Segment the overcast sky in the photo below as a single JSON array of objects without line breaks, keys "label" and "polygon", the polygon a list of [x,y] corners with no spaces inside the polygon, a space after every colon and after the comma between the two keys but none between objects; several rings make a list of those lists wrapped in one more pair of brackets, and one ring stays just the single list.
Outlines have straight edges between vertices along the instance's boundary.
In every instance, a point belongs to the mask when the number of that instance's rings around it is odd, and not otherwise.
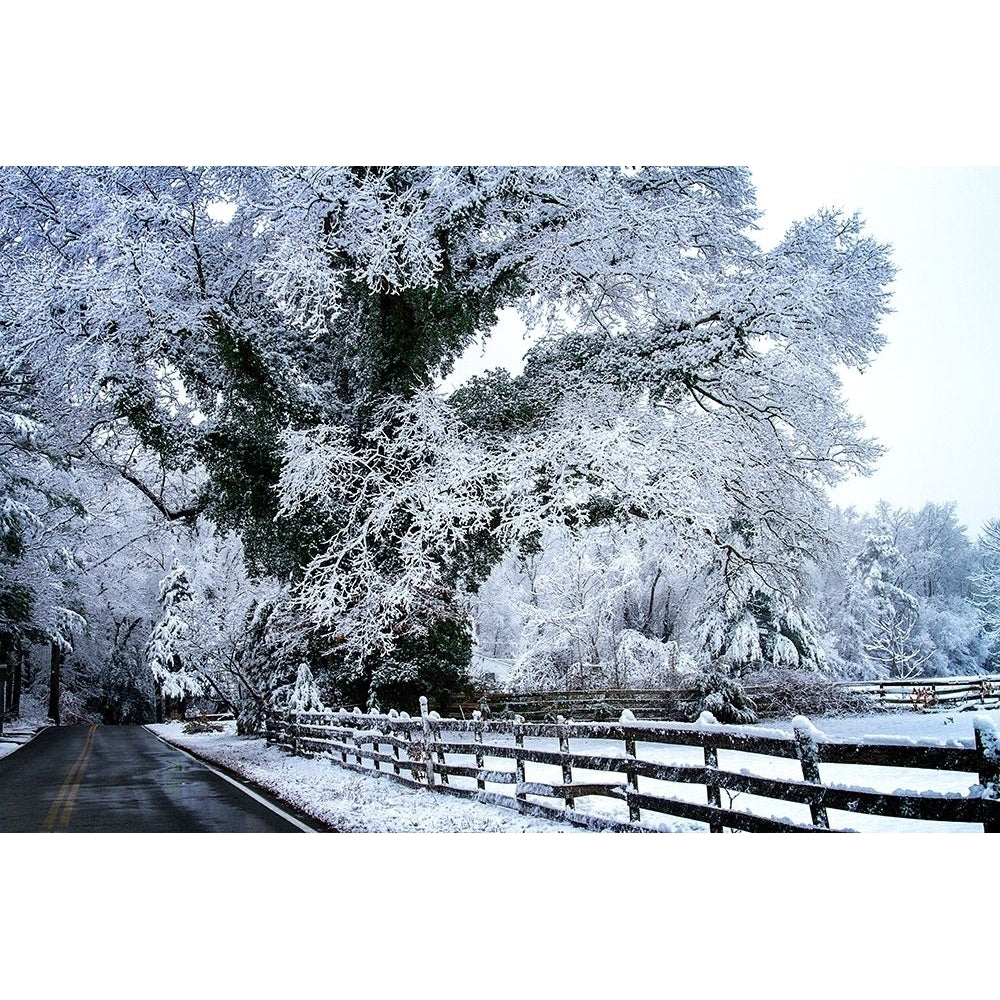
[{"label": "overcast sky", "polygon": [[[861,213],[873,238],[893,246],[893,259],[899,271],[893,286],[893,312],[881,325],[889,342],[865,374],[845,373],[845,388],[851,410],[863,417],[870,431],[886,449],[873,476],[844,483],[834,493],[835,502],[868,512],[883,498],[894,506],[917,509],[927,502],[956,502],[958,518],[976,538],[985,520],[1000,516],[1000,353],[996,329],[1000,302],[997,267],[1000,262],[1000,168],[930,167],[844,168],[788,165],[751,168],[764,215],[758,239],[766,246],[776,242],[792,222],[827,206]],[[475,347],[457,367],[451,385],[476,371],[501,365],[516,368],[523,344],[515,318],[505,316],[484,350]]]},{"label": "overcast sky", "polygon": [[881,498],[896,506],[918,507],[927,502],[956,501],[958,517],[975,538],[985,520],[1000,516],[1000,415],[998,324],[1000,305],[997,268],[1000,263],[1000,167],[891,167],[863,168],[782,166],[752,168],[760,207],[767,213],[762,225],[783,233],[789,222],[827,205],[860,212],[874,238],[894,246],[893,258],[899,272],[893,287],[893,312],[881,325],[889,342],[865,374],[848,373],[844,382],[851,406],[887,450],[873,476],[839,486],[834,499],[867,511]]}]

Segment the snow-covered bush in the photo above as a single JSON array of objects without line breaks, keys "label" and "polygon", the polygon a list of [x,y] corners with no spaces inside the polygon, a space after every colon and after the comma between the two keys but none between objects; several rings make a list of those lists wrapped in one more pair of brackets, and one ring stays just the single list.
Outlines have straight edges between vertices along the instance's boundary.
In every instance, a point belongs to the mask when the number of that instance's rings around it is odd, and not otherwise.
[{"label": "snow-covered bush", "polygon": [[760,717],[786,717],[798,715],[843,714],[862,713],[880,710],[877,700],[848,690],[818,672],[771,667],[744,675],[741,679],[748,688],[752,688],[755,707]]},{"label": "snow-covered bush", "polygon": [[696,700],[688,706],[689,718],[693,721],[706,711],[711,713],[719,722],[734,724],[753,724],[758,718],[755,701],[745,692],[742,682],[734,676],[731,666],[723,662],[716,662],[700,671],[693,679]]}]

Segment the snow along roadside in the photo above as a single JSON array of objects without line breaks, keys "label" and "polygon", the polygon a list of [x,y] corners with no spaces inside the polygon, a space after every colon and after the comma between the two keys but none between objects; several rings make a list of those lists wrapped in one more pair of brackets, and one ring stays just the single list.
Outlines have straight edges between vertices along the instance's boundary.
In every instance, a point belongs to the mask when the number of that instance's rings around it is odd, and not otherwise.
[{"label": "snow along roadside", "polygon": [[512,809],[404,785],[388,777],[362,774],[323,759],[293,757],[257,737],[236,736],[234,723],[226,723],[223,733],[184,734],[182,722],[148,725],[147,729],[169,743],[234,772],[300,812],[335,830],[351,833],[405,833],[483,832],[498,833],[548,832],[561,833],[588,832],[571,824],[522,815]]}]

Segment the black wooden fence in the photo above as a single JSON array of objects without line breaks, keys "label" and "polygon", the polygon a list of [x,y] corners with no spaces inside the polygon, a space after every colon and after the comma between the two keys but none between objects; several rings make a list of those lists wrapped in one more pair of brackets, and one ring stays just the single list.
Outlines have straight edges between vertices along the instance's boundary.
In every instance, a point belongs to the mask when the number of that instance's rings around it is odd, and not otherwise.
[{"label": "black wooden fence", "polygon": [[[725,829],[761,832],[828,832],[831,811],[930,821],[978,824],[987,832],[1000,832],[1000,734],[987,716],[975,716],[975,744],[927,745],[898,742],[855,742],[824,737],[804,719],[795,720],[794,735],[751,727],[724,726],[707,721],[692,724],[636,722],[600,723],[495,721],[438,718],[421,698],[421,716],[367,715],[346,712],[271,714],[266,721],[266,738],[296,754],[327,757],[348,766],[385,773],[404,781],[513,806],[524,812],[559,817],[594,828],[651,829],[663,814],[705,824],[714,833]],[[822,781],[820,766],[835,764],[904,768],[918,785],[921,771],[959,772],[969,778],[965,792],[880,791]],[[790,761],[783,778],[753,774],[750,761],[762,758]],[[775,816],[775,803],[799,811],[799,817]],[[720,754],[741,754],[727,767],[720,766]],[[738,795],[748,808],[738,808]]]}]

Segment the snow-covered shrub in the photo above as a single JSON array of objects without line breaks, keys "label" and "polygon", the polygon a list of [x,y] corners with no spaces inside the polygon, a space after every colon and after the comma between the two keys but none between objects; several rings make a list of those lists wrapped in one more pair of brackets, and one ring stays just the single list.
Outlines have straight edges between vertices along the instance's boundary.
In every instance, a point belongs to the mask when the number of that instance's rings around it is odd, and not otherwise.
[{"label": "snow-covered shrub", "polygon": [[716,662],[703,669],[694,679],[695,700],[687,706],[690,719],[696,719],[705,711],[710,712],[719,722],[734,724],[752,724],[758,720],[755,701],[747,694],[741,682],[735,677],[729,665],[723,662]]},{"label": "snow-covered shrub", "polygon": [[301,663],[298,669],[295,685],[292,691],[288,706],[289,711],[302,712],[321,712],[325,710],[312,673],[307,664]]},{"label": "snow-covered shrub", "polygon": [[880,710],[877,701],[871,697],[848,690],[816,672],[778,668],[770,668],[745,675],[742,679],[748,687],[753,689],[753,699],[759,715],[763,717],[781,717],[804,715],[865,713]]}]

